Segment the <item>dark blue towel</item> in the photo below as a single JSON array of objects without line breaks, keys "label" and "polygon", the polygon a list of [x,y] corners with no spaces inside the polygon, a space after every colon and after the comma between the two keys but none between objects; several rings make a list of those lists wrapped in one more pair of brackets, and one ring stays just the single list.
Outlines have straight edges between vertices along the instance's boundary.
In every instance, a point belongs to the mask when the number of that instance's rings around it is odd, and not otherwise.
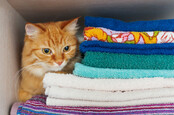
[{"label": "dark blue towel", "polygon": [[174,31],[174,19],[161,20],[145,21],[126,22],[115,19],[109,18],[95,17],[91,17],[87,16],[86,18],[85,16],[85,26],[96,27],[102,27],[107,28],[112,30],[121,31],[135,31],[139,32],[144,31]]},{"label": "dark blue towel", "polygon": [[84,41],[84,42],[80,44],[80,50],[83,54],[84,53],[87,51],[105,52],[114,53],[119,53],[132,54],[149,55],[174,55],[174,43],[170,43],[156,44],[128,44],[110,43],[99,41]]}]

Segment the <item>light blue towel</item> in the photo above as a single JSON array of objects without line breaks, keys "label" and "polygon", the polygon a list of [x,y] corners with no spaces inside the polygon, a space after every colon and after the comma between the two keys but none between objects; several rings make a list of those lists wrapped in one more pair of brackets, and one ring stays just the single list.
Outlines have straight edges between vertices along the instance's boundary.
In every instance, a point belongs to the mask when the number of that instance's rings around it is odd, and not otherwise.
[{"label": "light blue towel", "polygon": [[108,79],[110,78],[121,79],[125,79],[142,78],[148,78],[159,77],[170,78],[174,78],[174,70],[152,70],[146,69],[148,70],[144,69],[116,69],[102,68],[98,68],[82,65],[84,64],[76,63],[75,66],[75,70],[74,68],[73,74],[79,76],[89,78],[104,78]]}]

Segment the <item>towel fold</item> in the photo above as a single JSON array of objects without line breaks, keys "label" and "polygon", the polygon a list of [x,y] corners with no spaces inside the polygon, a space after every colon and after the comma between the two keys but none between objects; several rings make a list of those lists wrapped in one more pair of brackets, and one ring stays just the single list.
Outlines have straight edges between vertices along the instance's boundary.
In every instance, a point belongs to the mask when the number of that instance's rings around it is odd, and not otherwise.
[{"label": "towel fold", "polygon": [[52,86],[57,86],[66,88],[83,89],[95,90],[108,91],[123,91],[138,90],[147,89],[164,88],[174,88],[174,79],[172,78],[161,78],[163,77],[151,78],[133,79],[93,79],[80,77],[70,74],[61,74],[51,73],[47,73],[44,78],[43,80],[43,84],[45,88]]},{"label": "towel fold", "polygon": [[125,22],[120,20],[109,18],[98,17],[94,17],[86,16],[85,19],[85,26],[88,27],[101,27],[106,28],[117,31],[140,31],[138,32],[145,31],[174,31],[174,19],[162,20],[145,21],[139,21],[129,22]]},{"label": "towel fold", "polygon": [[110,43],[99,41],[84,41],[84,42],[80,44],[80,50],[83,54],[84,53],[87,51],[105,52],[115,53],[119,53],[134,54],[138,54],[149,55],[156,54],[160,55],[158,54],[169,55],[174,55],[174,44],[172,43],[155,44],[126,44],[114,43]]},{"label": "towel fold", "polygon": [[129,31],[131,32],[116,31],[100,27],[85,27],[84,32],[84,39],[88,41],[92,41],[96,40],[101,41],[113,43],[123,43],[140,44],[148,44],[165,43],[173,43],[174,41],[174,32],[168,31],[155,31],[139,32]]},{"label": "towel fold", "polygon": [[81,89],[67,88],[55,86],[50,86],[52,87],[47,87],[46,90],[45,94],[49,96],[48,97],[60,99],[71,100],[71,99],[74,100],[92,101],[101,102],[118,102],[129,101],[136,100],[149,99],[163,97],[169,97],[174,96],[174,88],[163,88],[153,89],[141,90],[123,91],[114,91],[116,92],[103,91],[95,90]]},{"label": "towel fold", "polygon": [[83,64],[89,66],[101,68],[108,68],[125,69],[159,69],[174,70],[174,55],[140,55],[122,54],[113,53],[97,52],[89,52],[91,51],[87,52],[86,51],[84,59],[82,61]]},{"label": "towel fold", "polygon": [[164,97],[156,98],[135,100],[130,101],[116,102],[105,102],[89,101],[75,100],[71,99],[67,100],[69,99],[60,99],[52,98],[48,97],[46,101],[47,106],[48,105],[59,106],[90,106],[111,107],[116,106],[114,107],[121,106],[126,106],[137,105],[152,104],[170,103],[174,103],[174,96],[170,97]]},{"label": "towel fold", "polygon": [[143,69],[120,69],[104,68],[99,68],[87,66],[80,63],[76,63],[75,66],[75,70],[74,68],[73,74],[79,76],[89,78],[103,78],[108,79],[112,78],[117,79],[127,79],[144,78],[150,78],[159,77],[170,78],[174,78],[174,70],[159,70]]}]

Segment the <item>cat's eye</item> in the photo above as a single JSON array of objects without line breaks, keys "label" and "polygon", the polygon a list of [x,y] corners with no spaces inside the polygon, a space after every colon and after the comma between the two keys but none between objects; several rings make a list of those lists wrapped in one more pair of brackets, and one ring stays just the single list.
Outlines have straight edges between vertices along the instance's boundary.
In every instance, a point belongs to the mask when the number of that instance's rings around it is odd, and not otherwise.
[{"label": "cat's eye", "polygon": [[64,47],[63,51],[66,52],[70,49],[69,46],[65,46],[67,47]]},{"label": "cat's eye", "polygon": [[53,52],[48,48],[43,48],[42,51],[44,54],[51,54]]}]

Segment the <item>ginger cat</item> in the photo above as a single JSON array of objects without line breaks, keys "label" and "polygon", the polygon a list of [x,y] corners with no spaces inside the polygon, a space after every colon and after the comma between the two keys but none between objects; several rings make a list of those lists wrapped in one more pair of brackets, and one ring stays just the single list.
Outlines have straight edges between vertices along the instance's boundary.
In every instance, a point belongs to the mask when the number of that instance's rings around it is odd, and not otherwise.
[{"label": "ginger cat", "polygon": [[75,35],[77,30],[77,24],[78,18],[75,19],[66,21],[62,21],[45,23],[27,23],[25,27],[26,32],[23,50],[22,55],[22,66],[23,70],[22,72],[22,76],[20,80],[18,95],[19,100],[24,102],[25,101],[31,98],[32,96],[40,94],[44,94],[44,91],[42,81],[44,76],[46,72],[55,72],[72,73],[74,66],[75,62],[79,61],[80,57],[78,48],[79,44],[79,43]]}]

